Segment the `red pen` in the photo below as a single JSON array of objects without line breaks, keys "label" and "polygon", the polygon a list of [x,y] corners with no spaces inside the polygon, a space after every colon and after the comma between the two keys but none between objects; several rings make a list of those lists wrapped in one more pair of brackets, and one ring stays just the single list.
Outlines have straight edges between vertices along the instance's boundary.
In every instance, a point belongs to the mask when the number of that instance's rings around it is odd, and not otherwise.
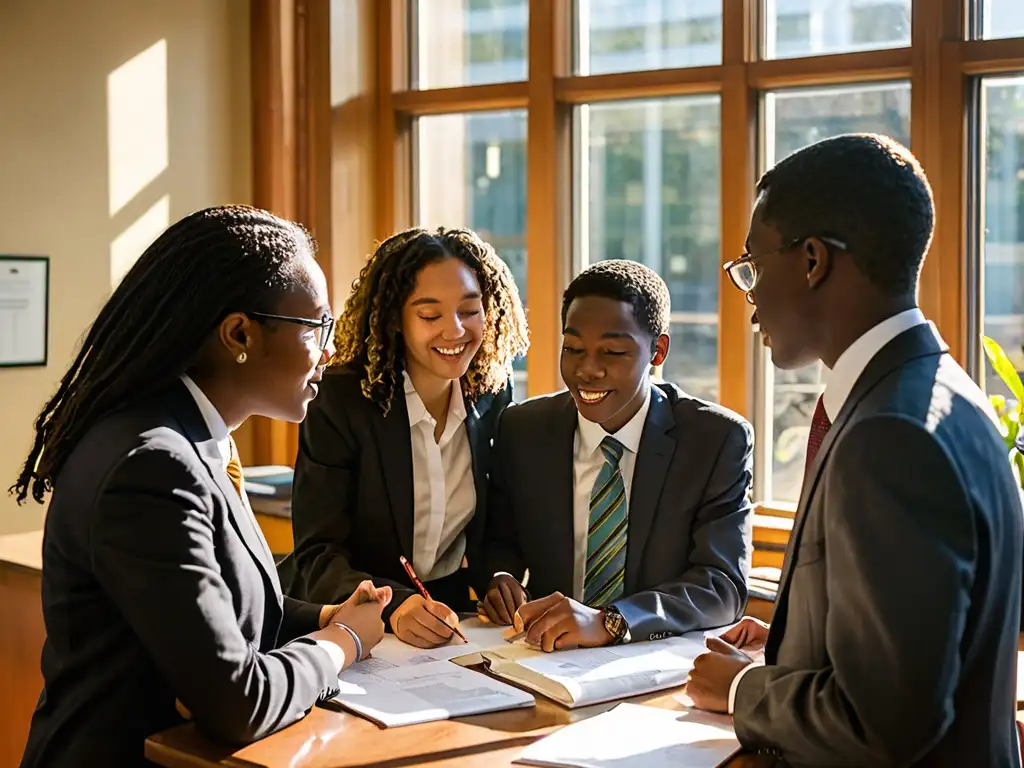
[{"label": "red pen", "polygon": [[[404,556],[400,555],[400,561],[409,577],[423,598],[432,602],[431,596],[416,574],[410,562]],[[465,643],[469,642],[462,632],[457,628],[450,625],[440,618],[438,620],[462,639]]]}]

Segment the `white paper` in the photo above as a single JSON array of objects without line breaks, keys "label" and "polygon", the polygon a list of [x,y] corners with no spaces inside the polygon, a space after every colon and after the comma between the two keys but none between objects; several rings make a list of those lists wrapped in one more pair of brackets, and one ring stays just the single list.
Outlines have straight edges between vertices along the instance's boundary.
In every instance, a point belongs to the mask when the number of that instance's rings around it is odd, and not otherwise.
[{"label": "white paper", "polygon": [[465,644],[457,637],[443,647],[423,650],[407,644],[388,633],[373,650],[371,657],[350,667],[339,678],[341,691],[334,701],[387,727],[406,725],[467,715],[535,705],[535,698],[528,693],[475,671],[450,663],[448,659],[482,650],[502,641],[502,628],[469,618],[458,626],[471,643]]},{"label": "white paper", "polygon": [[503,628],[482,622],[474,618],[461,622],[459,628],[470,642],[465,644],[455,635],[447,645],[431,649],[420,649],[402,642],[392,634],[386,634],[382,640],[372,651],[372,658],[385,660],[397,664],[405,665],[444,660],[475,653],[503,644]]},{"label": "white paper", "polygon": [[401,665],[381,658],[374,657],[355,665],[341,674],[339,681],[341,691],[333,700],[348,709],[388,727],[399,726],[508,709],[533,706],[536,702],[532,695],[482,674],[442,660]]},{"label": "white paper", "polygon": [[44,364],[46,359],[48,261],[33,259],[4,260],[0,260],[0,365]]},{"label": "white paper", "polygon": [[716,768],[739,749],[730,717],[693,710],[681,712],[625,703],[605,713],[565,727],[528,747],[515,762],[532,765],[577,768]]}]

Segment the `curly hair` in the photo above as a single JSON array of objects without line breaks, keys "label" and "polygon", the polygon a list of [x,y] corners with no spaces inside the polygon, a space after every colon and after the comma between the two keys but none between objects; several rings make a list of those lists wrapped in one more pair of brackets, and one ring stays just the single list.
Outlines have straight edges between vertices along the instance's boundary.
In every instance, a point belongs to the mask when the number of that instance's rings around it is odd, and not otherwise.
[{"label": "curly hair", "polygon": [[654,339],[669,332],[670,316],[670,293],[664,280],[652,269],[638,262],[627,260],[603,260],[595,263],[576,276],[563,294],[561,317],[563,332],[569,307],[574,299],[589,296],[598,296],[628,303],[632,306],[634,315],[642,328]]},{"label": "curly hair", "polygon": [[380,406],[385,415],[389,412],[403,369],[402,310],[414,287],[418,273],[426,265],[448,257],[458,258],[474,271],[480,284],[484,311],[484,331],[481,345],[461,383],[464,395],[474,401],[482,394],[499,392],[506,386],[516,358],[526,354],[530,342],[525,315],[516,285],[509,269],[490,245],[470,229],[447,229],[442,227],[433,232],[423,228],[413,228],[391,236],[379,244],[352,285],[352,291],[338,320],[335,335],[336,350],[331,366],[360,367],[364,372],[361,385],[362,393]]}]

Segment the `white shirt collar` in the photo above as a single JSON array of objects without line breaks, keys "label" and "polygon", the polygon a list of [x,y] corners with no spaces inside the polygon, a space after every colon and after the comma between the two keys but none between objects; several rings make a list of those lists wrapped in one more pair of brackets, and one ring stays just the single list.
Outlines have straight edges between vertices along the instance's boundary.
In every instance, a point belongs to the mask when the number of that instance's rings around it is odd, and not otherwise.
[{"label": "white shirt collar", "polygon": [[231,456],[230,439],[230,431],[220,414],[209,399],[190,377],[183,373],[181,380],[189,391],[198,407],[210,434],[217,444],[218,450],[226,465]]},{"label": "white shirt collar", "polygon": [[[618,441],[630,452],[637,454],[651,400],[650,384],[647,393],[641,408],[625,425],[612,435]],[[581,456],[590,456],[599,450],[601,442],[608,434],[600,424],[587,420],[583,415],[578,413],[577,431],[579,436],[578,448]]]},{"label": "white shirt collar", "polygon": [[[433,426],[436,422],[427,410],[413,383],[411,378],[407,372],[403,371],[404,385],[404,390],[410,426],[414,426],[425,419]],[[446,426],[447,432],[447,423],[459,424],[464,421],[467,415],[464,399],[462,395],[461,382],[453,381],[451,388],[451,395]]]},{"label": "white shirt collar", "polygon": [[867,331],[845,350],[836,361],[834,368],[825,374],[826,386],[823,396],[824,407],[830,421],[835,421],[858,379],[878,352],[900,334],[916,326],[927,322],[922,312],[916,307],[888,318]]}]

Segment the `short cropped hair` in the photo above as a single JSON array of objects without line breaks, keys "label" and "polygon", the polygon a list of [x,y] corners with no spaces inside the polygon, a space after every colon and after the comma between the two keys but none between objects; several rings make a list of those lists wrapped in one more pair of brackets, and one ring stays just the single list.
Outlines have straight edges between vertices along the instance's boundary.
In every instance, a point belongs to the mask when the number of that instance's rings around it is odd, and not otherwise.
[{"label": "short cropped hair", "polygon": [[908,149],[889,137],[872,134],[847,134],[817,142],[788,156],[761,177],[756,191],[767,193],[763,205],[763,220],[777,228],[785,241],[805,237],[830,237],[844,242],[858,269],[880,290],[889,295],[901,296],[915,289],[923,260],[930,244],[934,226],[934,201],[928,180],[918,161]]},{"label": "short cropped hair", "polygon": [[564,293],[561,314],[562,328],[564,332],[569,307],[574,299],[590,296],[597,296],[625,302],[632,306],[634,315],[642,328],[654,338],[668,333],[670,320],[670,296],[668,288],[663,279],[652,269],[638,262],[627,260],[607,260],[597,262],[583,271],[573,279]]}]

